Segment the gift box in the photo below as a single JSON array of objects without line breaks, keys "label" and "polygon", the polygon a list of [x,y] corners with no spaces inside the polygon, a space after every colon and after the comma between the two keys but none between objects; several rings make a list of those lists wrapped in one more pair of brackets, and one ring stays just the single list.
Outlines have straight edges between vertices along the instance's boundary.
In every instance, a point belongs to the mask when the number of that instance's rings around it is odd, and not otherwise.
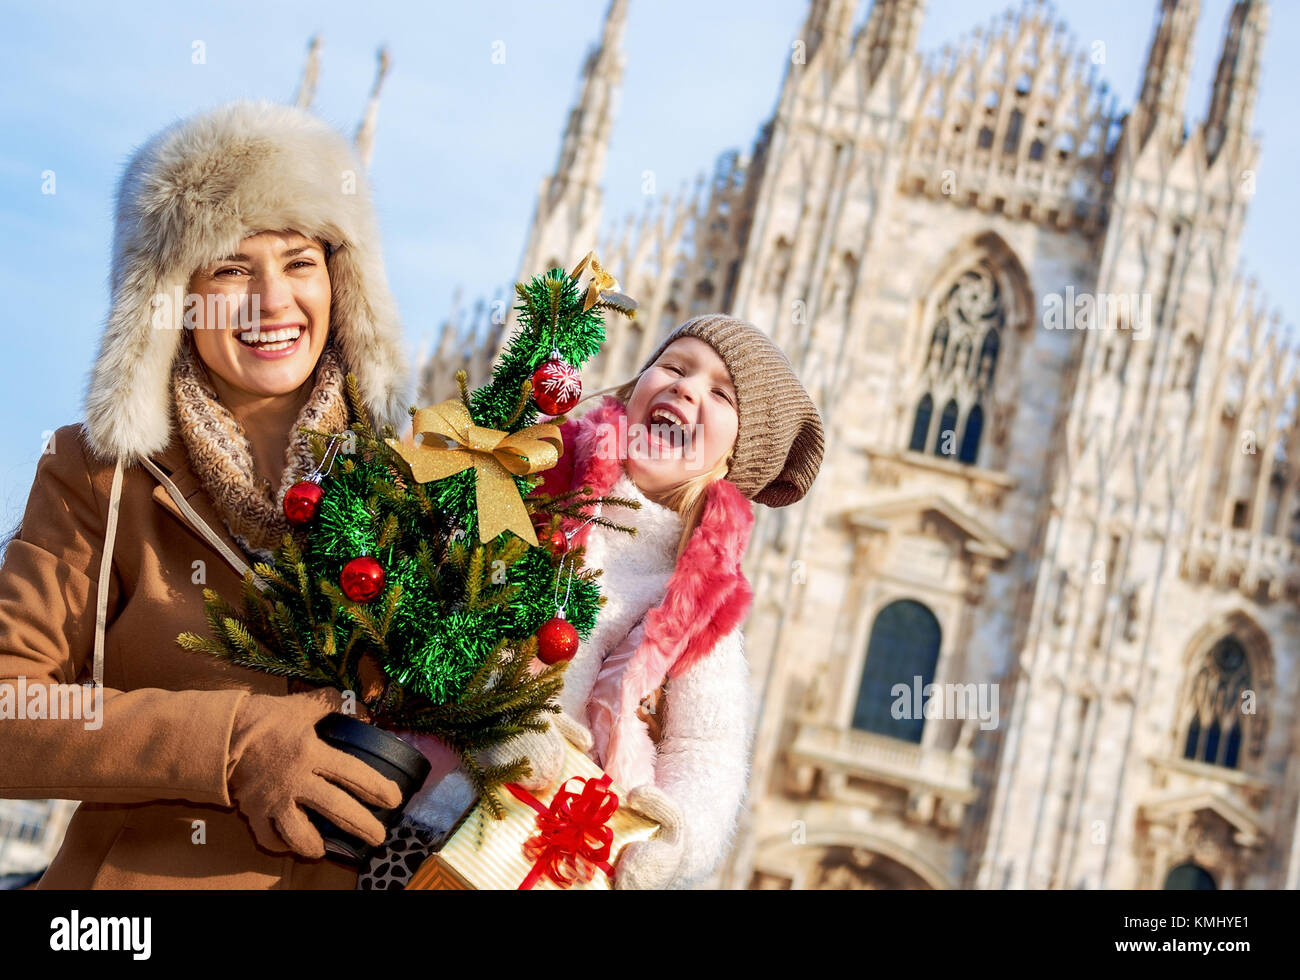
[{"label": "gift box", "polygon": [[503,819],[495,819],[482,801],[472,808],[445,844],[419,868],[406,887],[412,890],[500,890],[576,888],[612,889],[615,866],[622,848],[632,842],[651,838],[659,825],[624,805],[625,794],[584,753],[567,744],[561,779],[555,787],[539,797],[511,783],[498,792],[506,812]]}]

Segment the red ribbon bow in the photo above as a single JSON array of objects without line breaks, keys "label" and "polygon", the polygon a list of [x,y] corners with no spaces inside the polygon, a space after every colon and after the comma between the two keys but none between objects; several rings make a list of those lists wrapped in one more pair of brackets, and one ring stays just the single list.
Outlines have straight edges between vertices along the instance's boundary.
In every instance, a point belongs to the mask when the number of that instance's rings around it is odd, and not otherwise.
[{"label": "red ribbon bow", "polygon": [[[524,843],[524,852],[535,863],[518,890],[530,889],[544,876],[564,889],[577,882],[588,883],[599,869],[612,878],[615,871],[608,861],[612,850],[613,830],[606,824],[619,805],[618,796],[608,790],[612,780],[607,774],[597,779],[573,777],[561,784],[548,808],[517,784],[509,783],[505,786],[515,797],[537,811],[538,833]],[[573,782],[580,785],[578,793],[568,789]]]}]

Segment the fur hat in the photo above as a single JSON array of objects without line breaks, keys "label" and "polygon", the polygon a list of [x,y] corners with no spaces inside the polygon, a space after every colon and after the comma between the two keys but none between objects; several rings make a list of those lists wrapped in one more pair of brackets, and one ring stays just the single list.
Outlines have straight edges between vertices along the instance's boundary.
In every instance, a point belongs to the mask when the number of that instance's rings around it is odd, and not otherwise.
[{"label": "fur hat", "polygon": [[784,353],[764,332],[750,323],[722,314],[708,314],[688,320],[669,334],[642,367],[642,373],[654,363],[669,344],[683,337],[695,337],[712,346],[727,366],[737,394],[738,428],[734,458],[726,477],[748,498],[774,508],[798,502],[807,492],[818,472],[825,451],[822,418]]},{"label": "fur hat", "polygon": [[171,439],[170,385],[173,365],[181,344],[186,286],[197,268],[234,253],[241,239],[260,232],[289,230],[330,243],[327,265],[331,282],[331,331],[376,423],[400,427],[407,419],[409,374],[399,319],[384,273],[377,228],[363,168],[343,136],[306,111],[267,102],[237,101],[180,121],[151,138],[129,161],[117,190],[110,311],[87,391],[85,407],[87,439],[93,452],[102,459],[127,461],[163,450]]}]

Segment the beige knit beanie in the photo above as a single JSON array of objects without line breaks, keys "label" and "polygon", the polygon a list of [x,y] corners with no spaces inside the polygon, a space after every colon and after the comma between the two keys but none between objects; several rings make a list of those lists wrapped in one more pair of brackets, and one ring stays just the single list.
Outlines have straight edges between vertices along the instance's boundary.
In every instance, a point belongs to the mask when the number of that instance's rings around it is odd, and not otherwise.
[{"label": "beige knit beanie", "polygon": [[726,477],[748,498],[773,508],[795,503],[806,494],[820,467],[825,447],[822,419],[783,351],[762,331],[750,323],[721,314],[709,314],[693,318],[673,330],[642,367],[642,373],[651,366],[669,344],[683,337],[694,337],[712,346],[729,369],[737,397],[739,422],[734,458]]}]

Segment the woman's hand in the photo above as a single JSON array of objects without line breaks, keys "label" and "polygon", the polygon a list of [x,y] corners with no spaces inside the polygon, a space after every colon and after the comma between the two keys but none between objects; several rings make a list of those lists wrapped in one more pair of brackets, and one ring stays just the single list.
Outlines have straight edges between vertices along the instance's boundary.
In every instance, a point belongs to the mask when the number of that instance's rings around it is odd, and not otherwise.
[{"label": "woman's hand", "polygon": [[680,810],[663,791],[648,784],[629,791],[624,805],[640,813],[659,824],[659,830],[648,840],[632,842],[624,847],[616,864],[614,882],[616,889],[655,890],[667,888],[677,876],[683,853],[683,820]]},{"label": "woman's hand", "polygon": [[249,822],[258,845],[273,852],[290,851],[312,859],[325,856],[324,842],[302,807],[309,807],[345,830],[373,845],[383,844],[387,831],[362,803],[392,809],[402,804],[399,786],[364,762],[328,745],[315,733],[315,722],[343,706],[340,691],[323,689],[285,696],[249,695],[236,708],[230,744],[229,796]]}]

